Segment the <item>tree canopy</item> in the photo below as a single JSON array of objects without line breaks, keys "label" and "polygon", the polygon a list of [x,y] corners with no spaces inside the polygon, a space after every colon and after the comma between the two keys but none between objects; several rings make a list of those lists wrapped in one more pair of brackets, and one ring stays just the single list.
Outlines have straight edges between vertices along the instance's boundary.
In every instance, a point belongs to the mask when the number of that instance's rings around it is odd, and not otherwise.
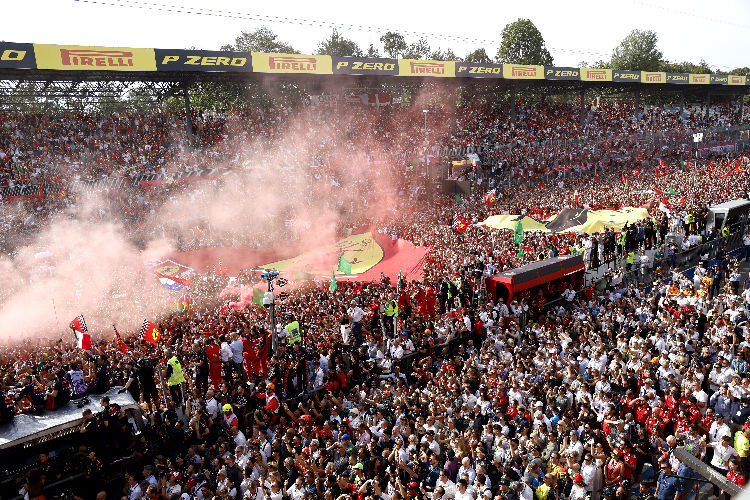
[{"label": "tree canopy", "polygon": [[540,65],[553,65],[553,59],[545,44],[544,38],[533,22],[527,19],[518,19],[517,21],[507,24],[502,32],[500,48],[498,50],[496,60],[500,63]]},{"label": "tree canopy", "polygon": [[392,58],[397,58],[407,50],[407,45],[403,36],[399,33],[389,31],[380,37],[380,40],[383,45],[384,50],[387,55]]},{"label": "tree canopy", "polygon": [[362,56],[363,52],[355,42],[342,36],[335,28],[329,37],[319,43],[317,50],[318,54],[337,56],[341,57]]},{"label": "tree canopy", "polygon": [[662,64],[662,52],[657,48],[658,38],[657,34],[653,31],[648,30],[642,31],[634,28],[620,43],[614,50],[612,56],[610,64],[612,69],[652,71],[658,71]]},{"label": "tree canopy", "polygon": [[478,48],[467,55],[465,59],[466,62],[481,63],[490,63],[491,61],[484,48]]},{"label": "tree canopy", "polygon": [[300,53],[290,45],[280,41],[275,33],[266,27],[262,27],[251,32],[242,32],[239,36],[235,38],[234,44],[222,46],[222,50],[251,51],[269,53]]}]

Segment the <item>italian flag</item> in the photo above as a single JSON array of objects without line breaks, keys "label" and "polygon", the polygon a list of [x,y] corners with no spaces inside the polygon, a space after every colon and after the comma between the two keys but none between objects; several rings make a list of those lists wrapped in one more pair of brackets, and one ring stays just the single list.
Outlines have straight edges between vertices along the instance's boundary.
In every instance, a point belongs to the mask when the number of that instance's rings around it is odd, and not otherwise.
[{"label": "italian flag", "polygon": [[69,325],[73,333],[77,346],[83,350],[91,350],[91,340],[87,330],[86,324],[83,315],[79,315]]}]

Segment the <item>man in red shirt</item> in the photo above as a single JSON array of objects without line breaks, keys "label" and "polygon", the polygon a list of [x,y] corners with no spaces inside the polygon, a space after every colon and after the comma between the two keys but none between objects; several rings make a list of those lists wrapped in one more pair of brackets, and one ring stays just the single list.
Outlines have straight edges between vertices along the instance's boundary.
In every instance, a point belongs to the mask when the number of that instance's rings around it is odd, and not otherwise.
[{"label": "man in red shirt", "polygon": [[213,338],[208,342],[210,342],[205,351],[209,362],[209,375],[215,390],[218,390],[221,383],[221,376],[222,368],[220,352],[220,348],[215,339]]}]

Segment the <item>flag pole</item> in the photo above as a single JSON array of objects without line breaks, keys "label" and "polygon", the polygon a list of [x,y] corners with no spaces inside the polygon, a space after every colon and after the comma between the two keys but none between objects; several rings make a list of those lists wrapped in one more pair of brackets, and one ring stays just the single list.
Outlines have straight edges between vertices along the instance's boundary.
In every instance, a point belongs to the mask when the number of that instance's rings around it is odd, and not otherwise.
[{"label": "flag pole", "polygon": [[59,326],[59,320],[58,316],[56,312],[56,307],[55,302],[53,297],[51,297],[51,301],[53,306],[53,310],[57,326],[58,328]]}]

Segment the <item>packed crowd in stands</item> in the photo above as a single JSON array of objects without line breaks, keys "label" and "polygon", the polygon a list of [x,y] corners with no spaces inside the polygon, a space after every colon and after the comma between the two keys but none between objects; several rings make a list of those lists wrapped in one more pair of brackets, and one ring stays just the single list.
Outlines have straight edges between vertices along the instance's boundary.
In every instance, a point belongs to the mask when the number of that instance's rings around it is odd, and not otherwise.
[{"label": "packed crowd in stands", "polygon": [[[185,312],[162,318],[156,347],[139,339],[135,332],[123,332],[127,353],[114,338],[84,351],[67,342],[44,344],[31,340],[0,348],[1,416],[6,427],[17,413],[41,415],[115,389],[132,396],[143,408],[144,429],[137,433],[118,406],[103,397],[101,413],[84,412],[75,450],[43,450],[37,461],[1,478],[25,498],[51,498],[63,490],[80,499],[332,499],[557,500],[653,498],[680,500],[691,494],[700,475],[677,458],[674,448],[682,447],[741,487],[750,472],[750,341],[748,337],[750,278],[739,273],[741,257],[748,257],[749,235],[739,256],[726,252],[720,234],[702,233],[707,205],[748,196],[748,160],[740,153],[686,158],[681,147],[666,150],[633,138],[639,132],[683,133],[695,127],[729,125],[728,113],[712,113],[709,125],[698,110],[683,124],[666,107],[645,110],[641,121],[632,120],[633,106],[609,103],[588,110],[583,132],[576,106],[552,104],[518,107],[519,127],[508,126],[508,111],[460,107],[454,128],[445,112],[427,113],[430,143],[450,147],[499,142],[517,147],[492,153],[489,161],[501,163],[504,175],[476,175],[477,193],[462,200],[435,195],[438,204],[412,199],[413,185],[422,182],[398,154],[424,145],[422,110],[405,116],[381,109],[346,115],[319,110],[309,112],[312,121],[326,115],[349,139],[342,145],[320,144],[306,161],[332,162],[350,148],[392,156],[386,164],[401,187],[399,205],[387,219],[368,221],[379,230],[430,247],[424,281],[357,283],[302,282],[276,303],[279,349],[273,355],[269,309],[255,304],[235,309],[211,295]],[[207,113],[194,118],[197,144],[187,144],[180,114],[56,117],[0,115],[0,185],[53,182],[194,168],[243,166],[238,141],[250,157],[277,137],[299,144],[310,137],[309,121],[289,119],[292,111]],[[607,261],[614,271],[600,288],[575,293],[571,286],[543,298],[563,298],[563,306],[549,308],[523,293],[508,303],[481,295],[477,278],[551,255],[583,252],[588,264]],[[596,235],[528,233],[522,243],[529,248],[521,257],[512,234],[473,227],[460,234],[451,225],[457,213],[474,223],[497,213],[527,214],[542,220],[564,208],[613,208],[648,205],[652,217],[621,231]],[[717,251],[690,277],[679,272],[665,234],[683,232],[685,243],[718,240]],[[109,199],[134,218],[170,195],[159,184],[147,190],[131,187]],[[623,286],[622,273],[632,252],[655,249],[653,281]],[[35,211],[53,213],[76,201],[72,196],[31,200]],[[556,143],[554,155],[543,159],[544,147],[530,142],[587,138],[597,138],[596,145]],[[28,218],[27,210],[6,209],[3,235],[19,231],[15,217]],[[520,185],[502,181],[523,169],[530,181]],[[78,473],[83,478],[52,491],[50,484]],[[499,200],[492,207],[483,202],[483,192],[495,187]],[[114,474],[110,463],[126,455],[125,471]],[[577,166],[569,172],[552,169],[561,164]]]}]

